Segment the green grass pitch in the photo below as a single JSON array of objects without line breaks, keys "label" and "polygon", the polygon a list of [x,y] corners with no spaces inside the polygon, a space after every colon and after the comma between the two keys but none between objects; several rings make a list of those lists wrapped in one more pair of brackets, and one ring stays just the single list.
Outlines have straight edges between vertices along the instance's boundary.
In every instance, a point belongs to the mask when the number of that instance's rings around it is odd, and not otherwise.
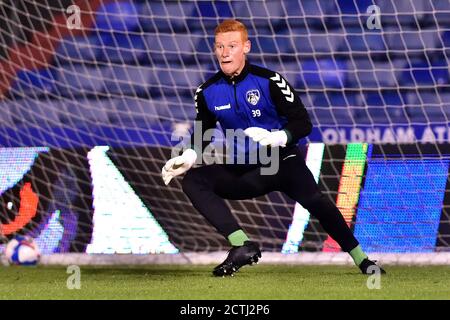
[{"label": "green grass pitch", "polygon": [[388,274],[381,278],[380,289],[369,290],[367,286],[368,277],[358,273],[356,267],[344,266],[307,266],[261,265],[243,268],[234,277],[216,278],[211,275],[212,266],[198,266],[146,265],[144,266],[113,266],[105,267],[81,266],[81,288],[69,290],[67,286],[68,273],[66,267],[58,266],[16,267],[18,266],[0,267],[0,299],[113,299],[188,300],[192,299],[199,300],[217,299],[222,300],[234,299],[241,300],[263,300],[346,299],[450,299],[450,267],[446,266],[411,267],[401,266],[385,266]]}]

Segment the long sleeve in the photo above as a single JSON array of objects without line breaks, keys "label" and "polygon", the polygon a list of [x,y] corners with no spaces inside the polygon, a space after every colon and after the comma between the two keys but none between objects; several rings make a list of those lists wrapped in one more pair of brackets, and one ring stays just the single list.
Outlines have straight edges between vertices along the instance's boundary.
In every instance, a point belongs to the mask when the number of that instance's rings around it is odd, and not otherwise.
[{"label": "long sleeve", "polygon": [[217,120],[213,114],[208,110],[204,96],[201,87],[199,87],[196,92],[194,97],[195,103],[196,113],[197,113],[194,126],[194,130],[191,136],[190,145],[191,143],[191,148],[197,152],[198,156],[202,155],[204,148],[212,141],[203,141],[203,137],[205,132],[209,129],[215,128]]},{"label": "long sleeve", "polygon": [[271,97],[277,109],[278,114],[285,117],[287,120],[287,124],[282,128],[286,131],[288,138],[288,144],[297,143],[302,138],[310,134],[312,130],[312,123],[305,107],[292,86],[282,77],[276,72],[275,76],[271,77],[270,85],[269,85]]}]

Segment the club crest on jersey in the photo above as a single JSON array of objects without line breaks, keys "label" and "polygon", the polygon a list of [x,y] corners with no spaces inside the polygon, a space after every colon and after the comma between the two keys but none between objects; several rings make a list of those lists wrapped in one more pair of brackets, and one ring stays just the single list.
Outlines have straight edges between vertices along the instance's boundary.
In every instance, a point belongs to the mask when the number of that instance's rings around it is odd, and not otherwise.
[{"label": "club crest on jersey", "polygon": [[247,91],[246,96],[247,101],[251,104],[254,105],[256,105],[258,102],[260,98],[260,94],[259,90],[254,89],[256,90],[251,90]]}]

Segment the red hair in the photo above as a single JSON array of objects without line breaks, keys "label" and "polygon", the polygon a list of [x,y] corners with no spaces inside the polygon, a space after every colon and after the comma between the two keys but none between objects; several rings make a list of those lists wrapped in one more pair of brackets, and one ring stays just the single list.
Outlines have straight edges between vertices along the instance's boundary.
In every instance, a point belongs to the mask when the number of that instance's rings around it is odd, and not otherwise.
[{"label": "red hair", "polygon": [[218,25],[215,30],[215,36],[220,33],[231,32],[237,31],[241,32],[241,34],[243,42],[247,41],[248,39],[248,33],[247,29],[244,24],[237,20],[231,19],[227,19],[229,20],[225,20]]}]

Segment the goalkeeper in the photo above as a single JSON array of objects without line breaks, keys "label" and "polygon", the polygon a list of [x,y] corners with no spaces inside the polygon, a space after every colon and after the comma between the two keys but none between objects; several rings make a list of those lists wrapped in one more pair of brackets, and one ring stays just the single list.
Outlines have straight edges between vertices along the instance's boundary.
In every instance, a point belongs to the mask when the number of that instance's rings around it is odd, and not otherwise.
[{"label": "goalkeeper", "polygon": [[197,210],[228,240],[232,248],[224,262],[213,269],[214,276],[231,275],[243,266],[257,261],[261,256],[259,245],[249,239],[232,214],[224,199],[240,200],[258,197],[273,191],[280,191],[299,203],[317,218],[327,233],[340,245],[342,249],[350,254],[356,264],[365,275],[373,272],[371,266],[379,268],[363,251],[335,204],[322,194],[306,164],[296,142],[310,134],[312,125],[306,109],[289,83],[277,73],[248,63],[245,59],[251,48],[246,27],[238,20],[225,20],[215,28],[215,39],[214,50],[221,70],[197,89],[195,96],[195,102],[197,114],[196,123],[201,123],[202,137],[205,131],[216,127],[217,120],[223,129],[241,130],[260,147],[279,148],[271,154],[278,155],[276,159],[279,165],[276,173],[271,175],[261,175],[262,164],[214,164],[195,168],[189,171],[210,141],[194,141],[194,133],[191,138],[192,146],[184,151],[182,155],[169,160],[162,169],[162,178],[167,186],[173,177],[187,172],[182,182],[183,190]]}]

